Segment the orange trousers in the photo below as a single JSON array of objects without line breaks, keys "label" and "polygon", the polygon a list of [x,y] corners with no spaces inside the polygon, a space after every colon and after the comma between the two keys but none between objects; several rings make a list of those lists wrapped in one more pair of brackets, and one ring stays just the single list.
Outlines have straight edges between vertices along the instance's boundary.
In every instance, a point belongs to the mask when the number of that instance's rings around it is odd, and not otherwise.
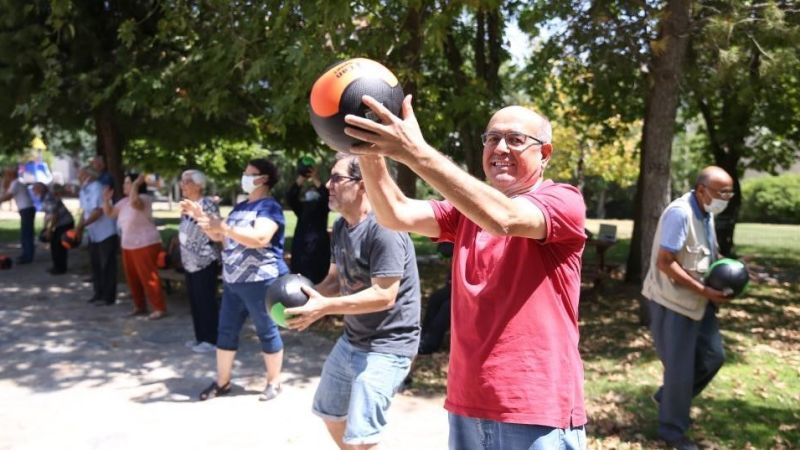
[{"label": "orange trousers", "polygon": [[125,275],[131,294],[135,310],[146,311],[145,297],[149,300],[152,310],[166,312],[166,306],[163,293],[161,289],[161,281],[158,274],[157,259],[162,246],[157,243],[146,247],[135,249],[122,249],[122,257]]}]

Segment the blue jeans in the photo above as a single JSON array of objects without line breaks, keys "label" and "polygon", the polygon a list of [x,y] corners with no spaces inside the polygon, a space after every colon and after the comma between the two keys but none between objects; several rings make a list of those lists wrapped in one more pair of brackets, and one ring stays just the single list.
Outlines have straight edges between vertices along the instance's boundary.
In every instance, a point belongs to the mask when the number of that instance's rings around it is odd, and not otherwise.
[{"label": "blue jeans", "polygon": [[584,426],[563,429],[544,426],[507,423],[490,420],[471,418],[450,413],[449,418],[450,429],[449,438],[449,450],[549,450],[554,449],[585,450],[587,446]]},{"label": "blue jeans", "polygon": [[237,351],[238,347],[240,331],[248,315],[254,323],[263,352],[269,354],[276,353],[283,349],[283,343],[277,327],[267,313],[265,299],[267,288],[274,280],[263,282],[235,283],[224,283],[222,301],[219,316],[217,347],[221,350]]},{"label": "blue jeans", "polygon": [[696,321],[670,310],[655,302],[649,301],[650,318],[650,326],[657,353],[664,367],[663,384],[654,397],[659,403],[659,423],[658,432],[661,438],[667,440],[675,440],[684,436],[689,427],[692,398],[700,393],[714,377],[723,364],[725,357],[724,350],[714,307],[710,301],[701,320]]},{"label": "blue jeans", "polygon": [[381,433],[387,422],[387,413],[394,395],[409,372],[411,361],[411,357],[359,350],[347,342],[344,337],[340,337],[325,362],[320,381],[313,403],[313,412],[327,421],[347,421],[343,439],[344,443],[352,445],[374,444],[379,442]]},{"label": "blue jeans", "polygon": [[19,209],[20,221],[20,232],[21,254],[19,258],[20,262],[31,262],[34,257],[35,246],[34,239],[34,226],[36,209],[33,207]]}]

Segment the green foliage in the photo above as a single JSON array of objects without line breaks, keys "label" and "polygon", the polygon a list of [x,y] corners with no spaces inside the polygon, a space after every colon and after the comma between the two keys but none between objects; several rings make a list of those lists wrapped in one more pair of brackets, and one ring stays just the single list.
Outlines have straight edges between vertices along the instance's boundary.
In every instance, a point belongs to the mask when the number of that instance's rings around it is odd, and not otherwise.
[{"label": "green foliage", "polygon": [[713,156],[708,150],[707,136],[704,125],[698,118],[689,120],[678,118],[684,125],[675,135],[671,157],[670,175],[671,175],[672,196],[676,197],[692,189],[698,173],[703,167],[713,164]]},{"label": "green foliage", "polygon": [[[540,31],[539,36],[534,35],[539,46],[525,70],[519,73],[517,81],[548,114],[553,114],[555,108],[568,104],[571,111],[567,118],[569,125],[582,134],[590,127],[601,127],[596,137],[613,141],[616,137],[615,123],[632,123],[643,118],[646,78],[642,71],[649,61],[648,43],[653,39],[657,8],[660,2],[627,0],[587,3],[580,0],[563,0],[556,2],[537,1],[524,8],[520,16],[520,28],[524,31],[533,32]],[[556,79],[558,83],[547,83],[542,81]]]},{"label": "green foliage", "polygon": [[800,101],[797,94],[800,90],[800,78],[796,77],[800,70],[800,11],[792,7],[793,2],[768,1],[755,3],[743,0],[718,0],[699,3],[695,13],[696,30],[690,46],[686,85],[691,101],[686,104],[690,111],[703,117],[707,144],[713,155],[714,163],[742,174],[747,167],[772,172],[781,167],[786,168],[794,162],[799,154],[797,143],[800,139],[800,128],[796,119],[800,113]]},{"label": "green foliage", "polygon": [[742,186],[742,204],[741,217],[743,221],[785,224],[800,224],[800,174],[785,174],[778,176],[769,176],[745,180]]},{"label": "green foliage", "polygon": [[[218,148],[223,140],[229,152],[244,151],[231,159],[240,161],[252,146],[282,150],[288,158],[324,150],[308,122],[307,93],[315,78],[334,61],[360,56],[379,60],[396,72],[406,89],[415,94],[415,107],[429,142],[461,161],[473,157],[467,164],[474,171],[478,135],[491,111],[500,105],[506,88],[501,69],[510,56],[503,49],[503,23],[520,6],[517,1],[497,2],[452,1],[441,5],[428,2],[333,1],[317,2],[195,2],[184,0],[130,2],[79,2],[67,0],[28,3],[20,0],[0,0],[0,89],[18,94],[0,98],[0,116],[16,121],[0,121],[0,143],[25,142],[25,123],[38,123],[51,132],[79,130],[97,131],[98,110],[117,128],[125,161],[171,174],[192,163],[192,155]],[[226,166],[215,156],[208,167]],[[100,149],[109,143],[99,138]]]}]

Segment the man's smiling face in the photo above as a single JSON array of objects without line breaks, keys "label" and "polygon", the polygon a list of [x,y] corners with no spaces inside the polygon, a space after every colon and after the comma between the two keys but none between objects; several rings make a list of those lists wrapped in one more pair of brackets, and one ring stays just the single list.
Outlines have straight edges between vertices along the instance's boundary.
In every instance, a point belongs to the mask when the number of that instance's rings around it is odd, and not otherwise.
[{"label": "man's smiling face", "polygon": [[[483,167],[486,177],[490,184],[508,196],[516,195],[531,189],[541,177],[544,167],[548,161],[552,147],[549,143],[549,136],[545,136],[543,131],[546,127],[546,122],[543,118],[527,108],[513,106],[502,109],[493,115],[486,129],[487,137],[483,152]],[[529,137],[523,136],[524,145],[517,147],[525,149],[520,151],[509,147],[509,136],[514,136],[514,133],[530,136],[547,144],[542,145]],[[513,141],[510,147],[515,147]]]}]

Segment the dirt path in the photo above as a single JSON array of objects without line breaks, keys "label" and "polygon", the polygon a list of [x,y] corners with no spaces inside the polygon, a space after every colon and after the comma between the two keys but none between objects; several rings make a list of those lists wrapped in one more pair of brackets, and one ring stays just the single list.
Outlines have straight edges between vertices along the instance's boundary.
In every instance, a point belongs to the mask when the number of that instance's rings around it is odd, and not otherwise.
[{"label": "dirt path", "polygon": [[[183,346],[193,336],[187,300],[180,289],[168,297],[169,316],[157,322],[124,316],[132,308],[124,282],[120,284],[119,305],[97,307],[86,303],[92,291],[86,280],[88,274],[85,248],[71,252],[70,273],[53,277],[44,271],[50,264],[48,252],[38,247],[35,263],[0,272],[0,394],[0,449],[154,449],[174,448],[219,450],[232,448],[307,449],[335,449],[321,421],[309,411],[322,364],[333,342],[312,333],[283,332],[286,350],[283,394],[271,402],[259,402],[256,397],[263,385],[263,370],[257,340],[247,324],[235,370],[233,395],[204,402],[194,402],[195,395],[210,382],[215,370],[214,354],[195,354]],[[392,449],[446,449],[447,417],[440,398],[396,396],[384,442]],[[18,245],[0,244],[0,254],[18,255]]]}]

